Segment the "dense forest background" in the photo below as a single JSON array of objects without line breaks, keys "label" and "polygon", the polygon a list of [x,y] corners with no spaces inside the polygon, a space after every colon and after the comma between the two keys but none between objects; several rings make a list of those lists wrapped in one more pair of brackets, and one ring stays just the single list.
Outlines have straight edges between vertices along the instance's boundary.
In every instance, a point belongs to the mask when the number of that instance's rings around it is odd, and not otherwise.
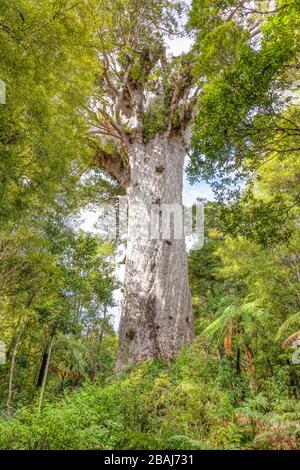
[{"label": "dense forest background", "polygon": [[[95,140],[90,128],[91,110],[87,105],[101,85],[95,24],[102,19],[97,9],[101,4],[108,8],[105,1],[33,0],[1,0],[0,5],[0,78],[5,86],[5,102],[0,105],[0,338],[5,346],[6,360],[0,367],[0,449],[299,449],[300,385],[300,291],[299,191],[300,187],[299,52],[299,1],[254,2],[194,0],[188,14],[187,31],[195,42],[190,52],[174,59],[175,63],[189,64],[192,75],[201,90],[198,100],[187,173],[191,182],[209,181],[215,192],[215,201],[205,204],[205,236],[203,248],[189,251],[189,274],[195,320],[196,337],[171,363],[155,360],[132,366],[117,374],[115,368],[118,338],[111,315],[115,290],[121,286],[115,272],[117,242],[78,229],[81,211],[105,203],[116,204],[123,190],[103,169],[95,156]],[[165,119],[163,105],[156,103],[144,116],[145,136],[161,131]],[[110,2],[120,13],[125,8],[139,9],[143,2],[152,13],[164,1],[115,0]],[[251,18],[251,29],[242,27]]]}]

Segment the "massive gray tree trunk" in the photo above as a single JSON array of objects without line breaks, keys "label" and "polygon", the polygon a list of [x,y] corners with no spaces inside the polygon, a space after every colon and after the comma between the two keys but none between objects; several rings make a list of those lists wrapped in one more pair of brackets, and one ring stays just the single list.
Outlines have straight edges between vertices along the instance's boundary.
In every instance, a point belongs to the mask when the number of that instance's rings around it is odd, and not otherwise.
[{"label": "massive gray tree trunk", "polygon": [[[182,186],[185,149],[180,137],[158,135],[148,143],[135,142],[129,146],[130,181],[127,189],[128,203],[128,241],[126,255],[126,268],[123,307],[119,335],[119,352],[117,368],[121,369],[126,365],[138,361],[157,357],[171,359],[178,351],[182,345],[190,341],[194,335],[193,319],[191,305],[191,298],[188,280],[188,270],[184,236],[180,227],[180,217],[182,213]],[[171,225],[168,221],[168,210],[176,212],[177,223],[171,215]],[[158,219],[163,219],[160,223],[160,232],[158,235]]]}]

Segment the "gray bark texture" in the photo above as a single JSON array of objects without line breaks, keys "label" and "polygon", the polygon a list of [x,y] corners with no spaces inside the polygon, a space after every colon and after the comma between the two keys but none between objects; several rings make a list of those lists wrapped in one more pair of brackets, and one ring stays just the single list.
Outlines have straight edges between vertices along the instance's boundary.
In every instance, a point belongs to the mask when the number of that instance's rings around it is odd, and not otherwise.
[{"label": "gray bark texture", "polygon": [[184,157],[186,152],[180,135],[158,135],[147,143],[137,142],[129,145],[130,180],[127,188],[128,204],[128,238],[126,256],[126,269],[122,313],[119,334],[119,351],[117,369],[121,371],[127,364],[154,358],[172,359],[182,346],[194,338],[194,330],[188,276],[188,269],[184,235],[177,236],[171,216],[170,236],[154,236],[149,233],[151,209],[153,215],[153,207],[159,214],[161,206],[182,208],[182,192]]}]

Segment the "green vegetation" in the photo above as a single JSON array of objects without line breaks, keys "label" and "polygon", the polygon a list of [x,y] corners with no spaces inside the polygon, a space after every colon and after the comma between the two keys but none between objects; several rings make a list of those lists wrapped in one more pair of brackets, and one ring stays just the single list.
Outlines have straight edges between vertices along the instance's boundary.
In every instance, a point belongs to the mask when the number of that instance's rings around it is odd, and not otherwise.
[{"label": "green vegetation", "polygon": [[[6,364],[0,364],[0,449],[300,449],[300,355],[295,342],[300,340],[299,138],[300,134],[299,103],[286,98],[286,92],[299,77],[299,2],[277,0],[272,11],[265,14],[266,1],[256,11],[235,0],[193,0],[187,27],[196,35],[191,52],[175,59],[163,77],[171,91],[173,78],[183,76],[172,114],[171,133],[185,114],[180,108],[180,95],[192,82],[199,90],[188,175],[192,181],[207,180],[215,188],[216,200],[205,204],[205,241],[202,249],[189,252],[189,274],[195,320],[195,339],[169,364],[157,359],[132,366],[120,373],[115,372],[118,339],[111,315],[114,290],[120,286],[114,272],[116,243],[78,229],[79,215],[84,208],[106,201],[115,202],[123,188],[96,165],[94,138],[91,133],[87,104],[96,89],[101,89],[102,79],[95,46],[95,16],[101,1],[73,2],[66,0],[2,0],[0,7],[0,79],[6,83],[6,104],[0,106],[0,339],[6,343]],[[172,93],[163,99],[156,97],[143,115],[143,136],[146,141],[167,129]],[[146,1],[158,23],[166,2]],[[113,155],[116,143],[111,137],[102,143],[103,158]],[[131,71],[133,80],[142,80],[145,73],[138,61]],[[117,0],[125,8],[140,0]],[[117,38],[112,30],[107,49],[112,48]],[[151,61],[161,60],[161,49]]]},{"label": "green vegetation", "polygon": [[170,367],[158,362],[146,363],[117,377],[111,378],[105,382],[86,383],[78,392],[67,393],[64,399],[45,403],[42,413],[38,416],[35,406],[23,407],[12,420],[0,420],[0,448],[17,449],[220,449],[255,448],[296,449],[299,435],[299,403],[290,396],[289,371],[287,366],[274,366],[273,374],[261,380],[260,391],[251,395],[245,376],[237,377],[231,358],[224,355],[221,359],[208,354],[199,338],[193,345],[184,349]]}]

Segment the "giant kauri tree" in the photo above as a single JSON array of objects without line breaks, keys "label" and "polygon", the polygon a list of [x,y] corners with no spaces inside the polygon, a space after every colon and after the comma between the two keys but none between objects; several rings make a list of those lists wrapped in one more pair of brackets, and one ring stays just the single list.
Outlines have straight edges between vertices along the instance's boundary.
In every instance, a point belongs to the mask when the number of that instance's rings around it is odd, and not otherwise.
[{"label": "giant kauri tree", "polygon": [[96,38],[101,65],[99,80],[100,85],[90,104],[90,114],[92,118],[93,145],[95,145],[99,165],[117,180],[124,189],[128,198],[128,237],[126,257],[126,274],[121,324],[118,366],[122,368],[127,363],[155,357],[172,358],[182,345],[193,338],[193,322],[184,237],[175,236],[170,229],[170,237],[152,236],[150,232],[150,215],[152,209],[171,206],[182,209],[182,187],[184,159],[187,148],[187,130],[191,120],[194,97],[192,93],[191,63],[187,57],[174,59],[167,57],[164,41],[166,34],[174,34],[176,27],[176,16],[180,7],[176,3],[163,0],[98,1],[96,10],[99,23]]}]

